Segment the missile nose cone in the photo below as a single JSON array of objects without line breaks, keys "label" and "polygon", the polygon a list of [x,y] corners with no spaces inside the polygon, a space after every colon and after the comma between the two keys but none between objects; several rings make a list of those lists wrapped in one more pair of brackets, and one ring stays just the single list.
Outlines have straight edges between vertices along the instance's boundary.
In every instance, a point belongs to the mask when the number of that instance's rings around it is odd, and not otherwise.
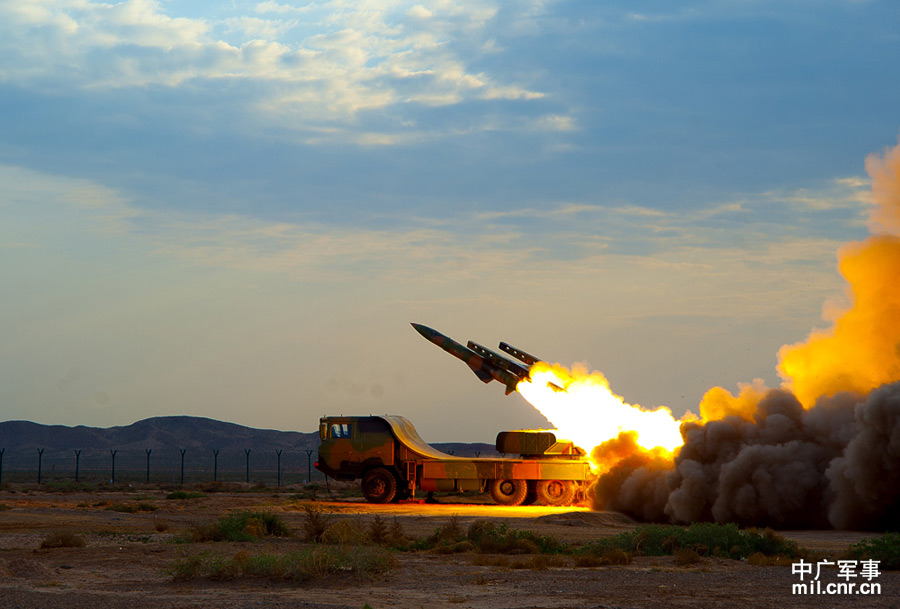
[{"label": "missile nose cone", "polygon": [[428,327],[421,324],[415,323],[411,323],[411,326],[421,335],[430,341],[435,335],[436,331]]}]

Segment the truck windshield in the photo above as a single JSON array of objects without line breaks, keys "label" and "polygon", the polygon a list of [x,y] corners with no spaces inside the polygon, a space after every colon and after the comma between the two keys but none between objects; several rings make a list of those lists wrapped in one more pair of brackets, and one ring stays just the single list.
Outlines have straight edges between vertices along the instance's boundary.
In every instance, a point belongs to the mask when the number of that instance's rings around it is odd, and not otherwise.
[{"label": "truck windshield", "polygon": [[331,438],[351,438],[351,425],[348,423],[334,423],[331,427]]}]

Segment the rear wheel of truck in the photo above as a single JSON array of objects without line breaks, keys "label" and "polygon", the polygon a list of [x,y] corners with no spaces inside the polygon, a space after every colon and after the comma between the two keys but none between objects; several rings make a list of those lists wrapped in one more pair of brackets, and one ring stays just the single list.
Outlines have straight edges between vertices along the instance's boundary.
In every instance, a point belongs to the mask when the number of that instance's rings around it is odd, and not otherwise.
[{"label": "rear wheel of truck", "polygon": [[576,492],[575,486],[571,481],[555,480],[542,480],[537,483],[536,490],[540,503],[544,505],[553,506],[566,506],[574,503]]},{"label": "rear wheel of truck", "polygon": [[366,472],[362,479],[362,491],[367,501],[371,503],[389,503],[396,497],[398,484],[395,476],[385,468],[377,467]]},{"label": "rear wheel of truck", "polygon": [[526,481],[522,480],[500,479],[491,481],[490,490],[491,497],[497,504],[511,506],[517,506],[522,504],[525,500],[528,493],[528,486]]}]

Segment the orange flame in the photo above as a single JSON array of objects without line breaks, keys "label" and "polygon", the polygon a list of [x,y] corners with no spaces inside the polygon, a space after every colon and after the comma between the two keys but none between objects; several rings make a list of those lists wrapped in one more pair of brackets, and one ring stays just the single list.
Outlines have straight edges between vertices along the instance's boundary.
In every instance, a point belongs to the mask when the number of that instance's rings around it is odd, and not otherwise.
[{"label": "orange flame", "polygon": [[[783,386],[793,392],[806,409],[814,406],[817,399],[840,392],[866,393],[879,386],[900,380],[900,143],[881,157],[871,154],[866,160],[866,168],[872,179],[872,204],[868,226],[875,236],[839,249],[839,271],[847,282],[847,307],[826,309],[825,319],[831,322],[831,328],[811,332],[806,341],[780,348],[778,372],[784,380]],[[610,390],[607,379],[599,372],[588,373],[583,367],[567,368],[538,361],[531,369],[531,379],[518,383],[517,390],[558,429],[560,435],[592,453],[592,466],[600,474],[635,453],[653,463],[670,462],[683,442],[678,421],[665,406],[651,411],[629,404]],[[703,422],[736,415],[752,421],[758,403],[770,389],[758,378],[751,383],[739,385],[738,396],[718,386],[709,390],[701,401],[700,411]],[[681,421],[697,419],[689,412]]]},{"label": "orange flame", "polygon": [[[622,431],[635,434],[635,443],[644,450],[662,452],[671,456],[683,443],[678,422],[667,407],[661,407],[651,411],[626,403],[623,398],[613,393],[606,378],[599,371],[588,373],[586,369],[577,365],[571,370],[561,365],[538,362],[531,368],[530,379],[519,383],[516,390],[557,428],[560,438],[569,440],[590,452],[595,447],[619,436]],[[595,470],[606,468],[602,464],[594,462]]]},{"label": "orange flame", "polygon": [[[868,226],[873,235],[864,241],[851,243],[838,251],[838,269],[847,282],[845,306],[827,305],[822,317],[831,323],[830,328],[813,330],[803,342],[783,346],[779,351],[778,373],[784,379],[783,387],[793,392],[806,409],[813,407],[817,399],[841,392],[864,394],[879,386],[900,380],[900,246],[900,144],[880,155],[869,155],[866,160],[866,169],[872,180],[871,204]],[[715,420],[730,414],[751,418],[757,403],[768,389],[758,380],[751,385],[743,385],[737,397],[720,387],[709,389],[700,406],[702,420]]]}]

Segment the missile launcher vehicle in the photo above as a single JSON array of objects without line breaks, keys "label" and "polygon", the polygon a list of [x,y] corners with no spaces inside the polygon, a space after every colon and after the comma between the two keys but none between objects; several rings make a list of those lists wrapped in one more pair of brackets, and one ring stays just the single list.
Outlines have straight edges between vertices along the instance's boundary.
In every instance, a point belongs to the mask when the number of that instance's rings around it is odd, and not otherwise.
[{"label": "missile launcher vehicle", "polygon": [[402,416],[385,415],[381,416],[327,416],[320,419],[319,428],[320,444],[316,468],[334,479],[348,481],[360,479],[364,496],[370,503],[385,503],[414,497],[417,491],[489,492],[496,503],[509,506],[535,503],[558,506],[570,505],[580,499],[593,478],[586,452],[571,442],[558,440],[552,431],[521,430],[499,432],[496,441],[497,451],[503,454],[516,454],[516,458],[497,457],[475,458],[454,456],[441,452],[424,441],[409,421]]}]

